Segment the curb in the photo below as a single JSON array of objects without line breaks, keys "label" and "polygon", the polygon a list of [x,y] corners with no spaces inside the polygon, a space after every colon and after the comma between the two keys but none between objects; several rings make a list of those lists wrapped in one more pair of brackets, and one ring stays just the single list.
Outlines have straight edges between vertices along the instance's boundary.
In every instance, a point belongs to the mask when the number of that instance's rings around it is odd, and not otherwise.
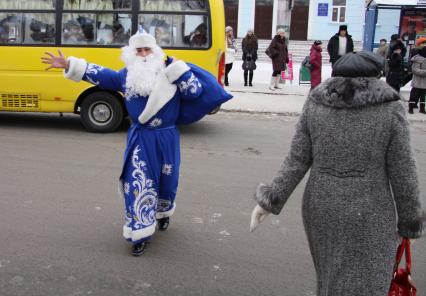
[{"label": "curb", "polygon": [[[218,113],[231,113],[257,115],[266,115],[275,116],[292,117],[296,117],[300,116],[301,112],[292,112],[284,111],[280,112],[260,111],[252,110],[232,109],[225,109],[221,108]],[[408,116],[408,121],[411,123],[426,123],[426,116],[424,116],[425,118],[424,119],[416,118],[410,118],[410,116]]]},{"label": "curb", "polygon": [[233,93],[248,93],[257,94],[276,95],[283,95],[296,96],[300,96],[305,97],[309,94],[291,93],[283,93],[278,91],[272,92],[264,91],[258,90],[260,91],[253,90],[249,91],[239,90],[227,90],[228,92]]}]

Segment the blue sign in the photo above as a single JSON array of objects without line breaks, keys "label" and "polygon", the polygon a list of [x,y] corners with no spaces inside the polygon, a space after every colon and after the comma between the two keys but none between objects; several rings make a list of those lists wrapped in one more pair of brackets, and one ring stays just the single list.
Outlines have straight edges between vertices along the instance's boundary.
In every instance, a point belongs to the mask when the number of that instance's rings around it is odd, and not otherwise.
[{"label": "blue sign", "polygon": [[318,16],[328,16],[328,3],[318,3]]}]

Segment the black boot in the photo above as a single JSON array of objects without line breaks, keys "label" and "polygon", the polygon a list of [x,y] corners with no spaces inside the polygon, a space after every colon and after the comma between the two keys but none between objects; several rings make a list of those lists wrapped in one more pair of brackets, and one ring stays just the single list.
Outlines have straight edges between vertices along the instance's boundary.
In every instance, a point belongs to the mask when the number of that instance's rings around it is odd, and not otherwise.
[{"label": "black boot", "polygon": [[253,78],[253,71],[250,71],[249,76],[249,86],[252,87],[253,86],[252,82]]},{"label": "black boot", "polygon": [[247,71],[244,71],[244,86],[247,86],[247,81],[248,75]]},{"label": "black boot", "polygon": [[419,113],[426,114],[425,107],[425,105],[421,103],[420,104],[420,108]]},{"label": "black boot", "polygon": [[149,244],[149,243],[150,242],[146,241],[144,242],[143,242],[135,244],[132,245],[132,250],[131,252],[133,256],[140,256],[144,253],[146,248]]},{"label": "black boot", "polygon": [[162,218],[157,220],[158,226],[159,224],[159,229],[160,231],[164,231],[167,230],[168,227],[170,223],[170,221],[169,217],[165,217],[167,218]]}]

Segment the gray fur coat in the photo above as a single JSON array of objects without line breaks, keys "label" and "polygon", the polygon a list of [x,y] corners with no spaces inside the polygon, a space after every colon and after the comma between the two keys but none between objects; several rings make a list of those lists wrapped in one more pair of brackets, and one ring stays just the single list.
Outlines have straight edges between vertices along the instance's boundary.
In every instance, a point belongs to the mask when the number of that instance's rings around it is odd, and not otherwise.
[{"label": "gray fur coat", "polygon": [[412,87],[423,89],[426,89],[426,58],[425,58],[418,54],[414,56],[411,60],[413,62],[412,67],[413,76],[412,81]]},{"label": "gray fur coat", "polygon": [[311,92],[299,120],[289,153],[280,170],[270,185],[259,185],[256,192],[256,200],[261,207],[275,214],[279,214],[290,195],[309,169],[310,175],[305,190],[302,209],[303,219],[317,275],[317,296],[357,296],[361,295],[378,296],[388,295],[395,255],[399,236],[414,238],[421,236],[424,220],[421,210],[415,160],[410,146],[408,120],[398,94],[382,81],[375,78],[350,78],[334,77],[321,84]]}]

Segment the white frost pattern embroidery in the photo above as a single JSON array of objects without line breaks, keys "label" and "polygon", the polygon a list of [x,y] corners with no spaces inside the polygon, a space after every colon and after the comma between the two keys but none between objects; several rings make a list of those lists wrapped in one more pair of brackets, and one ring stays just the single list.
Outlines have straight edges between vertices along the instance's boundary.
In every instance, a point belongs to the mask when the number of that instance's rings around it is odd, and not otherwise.
[{"label": "white frost pattern embroidery", "polygon": [[134,216],[135,214],[134,228],[138,229],[147,227],[155,223],[156,220],[155,215],[155,210],[157,206],[157,193],[152,186],[153,185],[152,180],[146,178],[146,176],[144,172],[146,165],[145,161],[139,160],[138,154],[141,150],[138,145],[134,149],[132,157],[132,164],[134,168],[132,176],[135,180],[132,184],[135,188],[134,192],[135,198],[133,206]]},{"label": "white frost pattern embroidery", "polygon": [[131,227],[132,220],[131,209],[129,208],[130,209],[126,209],[125,212],[125,226],[130,227]]},{"label": "white frost pattern embroidery", "polygon": [[99,71],[101,71],[105,68],[104,67],[94,64],[90,64],[87,66],[86,73],[86,79],[93,84],[98,85],[99,85],[99,81],[94,80],[92,77],[92,75],[98,75]]},{"label": "white frost pattern embroidery", "polygon": [[164,164],[162,169],[162,173],[169,176],[172,174],[173,167],[172,164]]},{"label": "white frost pattern embroidery", "polygon": [[130,190],[130,185],[127,181],[124,185],[124,193],[128,195]]},{"label": "white frost pattern embroidery", "polygon": [[178,84],[180,91],[184,93],[186,95],[188,94],[188,90],[191,94],[193,94],[197,93],[198,89],[202,87],[201,83],[199,81],[195,76],[192,72],[190,77],[187,81],[183,81]]},{"label": "white frost pattern embroidery", "polygon": [[161,125],[162,125],[162,119],[158,118],[154,118],[150,123],[149,125],[152,127],[157,127]]}]

